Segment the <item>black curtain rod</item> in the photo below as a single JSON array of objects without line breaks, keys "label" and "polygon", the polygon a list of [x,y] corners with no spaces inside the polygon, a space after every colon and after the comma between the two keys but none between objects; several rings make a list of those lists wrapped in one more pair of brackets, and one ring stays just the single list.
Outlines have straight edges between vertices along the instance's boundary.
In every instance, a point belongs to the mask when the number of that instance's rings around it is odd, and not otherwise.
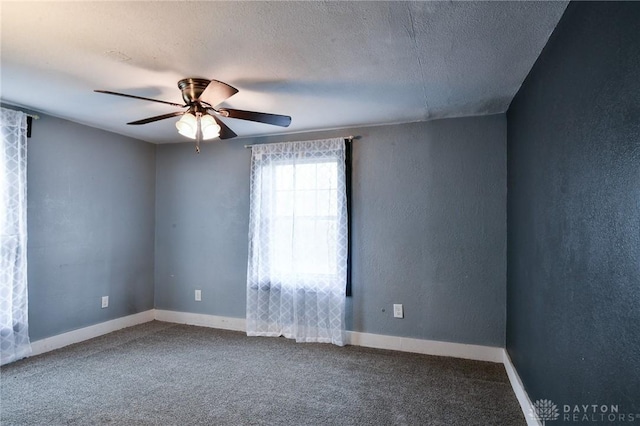
[{"label": "black curtain rod", "polygon": [[[342,138],[351,142],[355,139],[359,138],[357,137],[351,136],[347,136]],[[255,145],[263,145],[261,144],[250,144],[248,145],[244,145],[245,148],[250,148],[254,146]]]}]

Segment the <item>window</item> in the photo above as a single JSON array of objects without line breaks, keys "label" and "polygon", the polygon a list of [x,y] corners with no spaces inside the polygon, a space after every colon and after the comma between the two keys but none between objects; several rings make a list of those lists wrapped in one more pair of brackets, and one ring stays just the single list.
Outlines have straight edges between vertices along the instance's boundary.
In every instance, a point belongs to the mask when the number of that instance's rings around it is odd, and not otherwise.
[{"label": "window", "polygon": [[252,335],[277,336],[282,335],[301,341],[315,341],[342,344],[345,293],[347,289],[348,225],[347,216],[345,143],[342,138],[317,141],[257,145],[252,148],[248,276],[247,283],[247,334]]},{"label": "window", "polygon": [[337,160],[328,161],[322,160],[321,162],[305,161],[294,164],[281,164],[274,167],[275,177],[274,182],[275,198],[271,254],[273,273],[278,276],[293,275],[335,275],[337,271],[337,247],[339,219],[337,208],[338,171]]}]

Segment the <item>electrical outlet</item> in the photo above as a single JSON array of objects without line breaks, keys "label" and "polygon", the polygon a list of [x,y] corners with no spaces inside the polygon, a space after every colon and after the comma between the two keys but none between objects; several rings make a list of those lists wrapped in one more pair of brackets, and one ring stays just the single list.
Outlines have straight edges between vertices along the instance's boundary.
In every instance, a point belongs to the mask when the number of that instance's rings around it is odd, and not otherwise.
[{"label": "electrical outlet", "polygon": [[101,299],[101,307],[103,308],[107,308],[109,305],[109,296],[103,296]]},{"label": "electrical outlet", "polygon": [[393,307],[394,314],[394,318],[402,318],[404,317],[403,310],[403,305],[401,304],[394,304]]},{"label": "electrical outlet", "polygon": [[202,299],[201,294],[201,290],[195,290],[195,301],[201,301]]}]

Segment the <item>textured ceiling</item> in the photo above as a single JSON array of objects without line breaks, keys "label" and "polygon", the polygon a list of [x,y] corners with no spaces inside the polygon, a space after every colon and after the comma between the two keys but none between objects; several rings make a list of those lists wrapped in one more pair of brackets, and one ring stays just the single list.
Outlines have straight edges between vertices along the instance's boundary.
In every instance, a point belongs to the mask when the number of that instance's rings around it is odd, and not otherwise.
[{"label": "textured ceiling", "polygon": [[163,2],[1,2],[1,99],[5,102],[155,143],[187,141],[176,133],[174,118],[142,126],[126,126],[126,122],[174,111],[172,106],[94,93],[97,88],[182,103],[177,81],[188,76],[221,80],[240,90],[222,106],[293,116],[289,129],[231,119],[224,120],[240,137],[425,120],[436,118],[499,113],[506,110],[564,11],[565,2]]}]

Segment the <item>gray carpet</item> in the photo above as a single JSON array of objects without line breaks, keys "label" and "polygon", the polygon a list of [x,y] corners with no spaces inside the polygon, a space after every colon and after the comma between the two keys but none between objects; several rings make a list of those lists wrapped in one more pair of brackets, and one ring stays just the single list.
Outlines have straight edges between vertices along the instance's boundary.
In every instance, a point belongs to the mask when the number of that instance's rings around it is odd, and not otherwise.
[{"label": "gray carpet", "polygon": [[283,338],[250,338],[242,333],[153,321],[5,366],[0,369],[1,390],[0,423],[4,425],[339,425],[522,425],[526,424],[503,367],[499,364],[355,347],[338,347],[326,344],[297,343]]}]

